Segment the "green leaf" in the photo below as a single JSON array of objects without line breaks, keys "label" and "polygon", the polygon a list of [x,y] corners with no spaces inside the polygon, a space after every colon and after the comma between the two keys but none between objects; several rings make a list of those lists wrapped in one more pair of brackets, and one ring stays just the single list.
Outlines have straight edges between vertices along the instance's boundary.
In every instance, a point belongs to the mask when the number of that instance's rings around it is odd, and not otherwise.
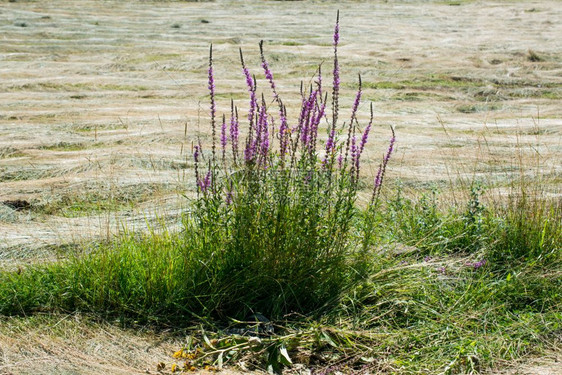
[{"label": "green leaf", "polygon": [[214,347],[209,339],[206,334],[203,334],[203,338],[206,345],[210,348],[215,349],[215,347]]},{"label": "green leaf", "polygon": [[322,335],[324,339],[329,345],[335,348],[339,347],[338,346],[332,339],[329,335],[329,334],[323,331],[322,330]]},{"label": "green leaf", "polygon": [[282,345],[279,349],[279,362],[286,366],[290,366],[292,365],[292,361],[288,353],[287,349],[283,346]]},{"label": "green leaf", "polygon": [[223,356],[224,352],[220,352],[219,356],[218,354],[217,363],[217,367],[220,369],[224,368],[223,367]]},{"label": "green leaf", "polygon": [[272,375],[276,374],[275,373],[272,363],[271,365],[270,363],[267,367],[267,372]]}]

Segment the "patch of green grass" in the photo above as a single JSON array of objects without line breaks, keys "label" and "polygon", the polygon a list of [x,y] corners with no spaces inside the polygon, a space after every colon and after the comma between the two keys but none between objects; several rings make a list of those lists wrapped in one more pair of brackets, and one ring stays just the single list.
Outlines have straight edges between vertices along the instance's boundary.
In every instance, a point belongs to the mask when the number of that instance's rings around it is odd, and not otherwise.
[{"label": "patch of green grass", "polygon": [[77,143],[65,142],[61,141],[54,144],[44,146],[40,147],[40,149],[52,151],[79,151],[88,148],[87,144],[81,143]]},{"label": "patch of green grass", "polygon": [[475,113],[482,112],[493,111],[501,109],[501,106],[496,104],[491,104],[487,103],[485,104],[466,104],[460,105],[456,107],[456,110],[461,113]]},{"label": "patch of green grass", "polygon": [[10,168],[0,168],[0,182],[19,181],[23,181],[41,179],[46,177],[52,174],[52,169],[28,168],[16,168],[18,169]]},{"label": "patch of green grass", "polygon": [[398,81],[365,82],[363,87],[374,89],[393,89],[397,90],[410,89],[427,90],[443,88],[451,89],[455,88],[460,89],[464,89],[484,86],[488,83],[484,81],[467,77],[442,75],[430,75],[430,76]]},{"label": "patch of green grass", "polygon": [[164,188],[160,185],[146,184],[127,187],[101,188],[95,190],[91,189],[86,191],[69,193],[61,195],[54,195],[44,199],[42,203],[35,205],[34,211],[42,214],[51,215],[57,215],[65,217],[77,217],[105,212],[113,212],[126,209],[131,209],[135,207],[139,204],[157,195]]},{"label": "patch of green grass", "polygon": [[72,131],[82,133],[96,132],[116,130],[123,129],[127,129],[128,125],[121,122],[117,123],[107,124],[82,124],[77,126],[73,125],[72,127]]},{"label": "patch of green grass", "polygon": [[29,83],[21,85],[8,87],[8,90],[15,91],[93,91],[145,91],[149,89],[148,87],[139,85],[129,85],[113,84],[109,83],[105,84],[99,84],[94,82],[90,83],[67,83],[45,82],[41,82],[37,83]]},{"label": "patch of green grass", "polygon": [[280,43],[280,44],[286,46],[303,46],[304,44],[304,43],[293,41],[285,41]]},{"label": "patch of green grass", "polygon": [[548,90],[534,89],[536,90],[530,90],[516,91],[508,92],[507,95],[512,98],[534,98],[541,99],[558,100],[562,99],[562,91]]},{"label": "patch of green grass", "polygon": [[27,154],[15,148],[8,146],[6,147],[0,147],[0,159],[13,158],[22,157],[27,156]]},{"label": "patch of green grass", "polygon": [[422,101],[431,100],[448,101],[453,98],[439,94],[423,91],[419,92],[415,91],[408,91],[406,92],[400,92],[391,96],[390,100],[401,101]]},{"label": "patch of green grass", "polygon": [[[132,57],[124,59],[124,61],[120,61],[121,63],[132,64],[137,64],[157,62],[170,61],[168,60],[175,61],[179,60],[183,57],[181,54],[171,53],[166,54],[165,52],[161,54],[149,54]],[[177,29],[181,28],[181,24],[175,23],[170,26]]]}]

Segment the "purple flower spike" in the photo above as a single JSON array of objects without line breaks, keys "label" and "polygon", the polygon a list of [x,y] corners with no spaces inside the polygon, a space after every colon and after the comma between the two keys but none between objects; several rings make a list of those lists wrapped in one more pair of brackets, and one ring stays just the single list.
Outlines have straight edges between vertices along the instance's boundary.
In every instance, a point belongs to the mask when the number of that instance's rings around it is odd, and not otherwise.
[{"label": "purple flower spike", "polygon": [[209,170],[203,180],[199,181],[199,188],[201,192],[206,193],[209,188],[210,188],[211,184],[211,170]]},{"label": "purple flower spike", "polygon": [[336,144],[335,141],[335,128],[331,127],[325,147],[326,154],[324,158],[323,163],[325,165],[327,164],[328,160],[333,160],[331,159],[334,153]]},{"label": "purple flower spike", "polygon": [[[347,165],[348,156],[350,149],[350,142],[355,133],[355,129],[357,121],[356,117],[362,94],[362,84],[361,77],[359,74],[359,85],[358,89],[352,110],[351,117],[348,130],[345,153],[344,164]],[[354,161],[352,157],[352,166],[355,160]]]},{"label": "purple flower spike", "polygon": [[334,32],[333,41],[334,47],[337,47],[339,43],[339,9],[337,12],[337,19]]},{"label": "purple flower spike", "polygon": [[394,145],[396,140],[394,133],[390,141],[388,151],[387,149],[387,153],[385,156],[384,160],[386,165],[388,162],[392,154],[394,149]]},{"label": "purple flower spike", "polygon": [[193,155],[195,163],[198,163],[199,159],[200,151],[200,147],[197,145],[195,145],[194,148],[194,153]]},{"label": "purple flower spike", "polygon": [[237,156],[238,152],[239,126],[238,119],[238,113],[237,108],[235,108],[232,99],[231,102],[231,106],[230,131],[230,139],[231,141],[234,160],[236,161]]},{"label": "purple flower spike", "polygon": [[265,58],[263,50],[263,40],[261,40],[259,46],[260,50],[260,54],[262,62],[262,67],[264,70],[265,76],[269,83],[273,92],[274,98],[277,102],[279,99],[276,89],[276,86],[273,77],[273,75]]},{"label": "purple flower spike", "polygon": [[374,190],[375,192],[380,188],[382,180],[382,163],[379,167],[377,174],[374,181]]},{"label": "purple flower spike", "polygon": [[227,139],[226,122],[225,115],[223,114],[221,129],[221,134],[220,143],[221,141],[222,154],[223,160],[225,159],[226,147],[227,143]]},{"label": "purple flower spike", "polygon": [[286,115],[286,108],[281,104],[280,115],[280,119],[281,123],[279,128],[280,150],[280,155],[283,162],[287,152],[287,148],[290,135],[290,131],[288,127]]},{"label": "purple flower spike", "polygon": [[311,145],[311,152],[316,148],[316,144],[318,132],[318,128],[321,121],[324,116],[325,112],[326,105],[326,101],[323,101],[318,112],[318,113],[313,119],[311,127],[312,140]]},{"label": "purple flower spike", "polygon": [[199,160],[200,152],[201,150],[199,145],[195,145],[194,147],[194,151],[193,155],[194,159],[194,167],[195,175],[196,185],[199,186],[200,180],[198,164]]},{"label": "purple flower spike", "polygon": [[215,142],[216,133],[215,126],[216,109],[215,96],[215,92],[214,75],[212,63],[213,63],[212,56],[212,45],[211,43],[209,57],[208,80],[208,87],[210,94],[210,112],[211,116],[212,138],[212,149],[213,161],[215,158],[216,149]]},{"label": "purple flower spike", "polygon": [[308,100],[305,100],[303,104],[303,111],[301,114],[301,120],[298,122],[302,121],[301,140],[304,147],[309,147],[311,139],[311,120],[314,119],[316,111],[316,103],[318,92],[319,91],[315,90],[310,93]]},{"label": "purple flower spike", "polygon": [[393,152],[396,139],[395,135],[394,128],[391,128],[392,132],[392,136],[390,140],[389,147],[386,154],[384,155],[383,160],[379,167],[377,174],[375,178],[375,182],[374,186],[373,193],[371,200],[371,204],[373,203],[380,193],[381,188],[385,173],[388,162]]},{"label": "purple flower spike", "polygon": [[333,78],[332,104],[332,111],[333,115],[332,122],[332,127],[335,128],[337,121],[338,117],[339,99],[340,77],[339,63],[338,61],[337,50],[339,42],[339,9],[337,13],[337,18],[333,37],[334,55]]},{"label": "purple flower spike", "polygon": [[359,178],[360,164],[360,159],[365,146],[367,142],[371,127],[372,127],[373,117],[373,106],[371,102],[370,109],[371,113],[370,120],[362,135],[360,145],[359,143],[357,156],[355,160],[356,176],[357,180]]},{"label": "purple flower spike", "polygon": [[351,145],[351,154],[352,166],[355,168],[357,164],[358,160],[358,148],[356,142],[356,137],[355,134],[352,138]]},{"label": "purple flower spike", "polygon": [[252,162],[253,160],[253,156],[255,153],[254,145],[253,142],[249,141],[246,145],[244,153],[244,156],[246,164],[248,164]]},{"label": "purple flower spike", "polygon": [[359,86],[354,103],[352,108],[351,123],[353,123],[354,119],[356,122],[356,116],[359,104],[360,104],[362,93],[362,84],[361,77],[359,74]]},{"label": "purple flower spike", "polygon": [[371,113],[370,120],[368,124],[363,133],[361,141],[359,148],[359,156],[361,155],[367,142],[370,131],[372,126],[373,120],[373,107],[372,102],[370,108]]},{"label": "purple flower spike", "polygon": [[230,205],[232,203],[233,197],[233,184],[231,180],[229,184],[228,183],[228,188],[226,193],[226,197],[225,201],[226,205]]},{"label": "purple flower spike", "polygon": [[265,103],[262,103],[262,107],[261,107],[259,123],[261,128],[260,135],[260,147],[261,157],[265,166],[265,163],[269,149],[269,137],[268,120],[266,108]]},{"label": "purple flower spike", "polygon": [[322,98],[322,81],[321,64],[318,69],[318,78],[316,82],[317,84],[317,88],[319,93],[319,97]]},{"label": "purple flower spike", "polygon": [[250,121],[250,126],[254,119],[255,112],[257,104],[255,80],[251,76],[249,71],[245,64],[243,57],[242,51],[240,48],[240,56],[243,72],[246,79],[246,83],[250,94],[250,106],[248,114],[248,121]]}]

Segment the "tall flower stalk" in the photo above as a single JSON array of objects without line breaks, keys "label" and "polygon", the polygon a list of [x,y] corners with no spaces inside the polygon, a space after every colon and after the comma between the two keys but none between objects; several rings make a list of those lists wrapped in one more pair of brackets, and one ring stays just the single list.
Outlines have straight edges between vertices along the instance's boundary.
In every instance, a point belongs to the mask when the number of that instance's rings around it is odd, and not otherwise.
[{"label": "tall flower stalk", "polygon": [[211,119],[212,139],[212,151],[213,163],[216,158],[216,113],[215,90],[214,75],[213,68],[212,45],[211,43],[209,53],[209,57],[208,80],[208,87],[210,94],[210,115]]},{"label": "tall flower stalk", "polygon": [[[360,112],[363,95],[361,76],[345,130],[338,126],[340,86],[340,69],[338,59],[340,36],[338,11],[333,38],[334,63],[332,72],[333,85],[331,94],[322,88],[322,72],[319,66],[315,80],[309,85],[301,84],[300,109],[296,118],[289,118],[271,67],[266,58],[263,41],[259,43],[262,77],[268,84],[272,100],[262,93],[258,100],[257,79],[250,73],[240,49],[240,60],[249,98],[247,116],[239,117],[237,104],[231,99],[230,113],[222,116],[219,141],[222,153],[220,164],[216,159],[216,111],[212,48],[209,57],[208,81],[212,135],[212,156],[205,171],[200,171],[204,153],[199,144],[194,147],[196,182],[198,193],[195,224],[200,226],[203,238],[200,244],[213,248],[215,241],[220,244],[213,253],[205,272],[213,273],[211,264],[227,259],[229,263],[220,265],[228,268],[235,277],[246,277],[250,280],[258,271],[257,267],[268,269],[268,279],[257,287],[256,300],[275,289],[288,299],[287,306],[299,306],[310,303],[319,307],[326,298],[332,298],[344,281],[358,273],[349,271],[348,255],[359,251],[351,246],[352,229],[357,215],[355,202],[360,185],[360,160],[367,147],[373,124],[373,106],[370,107],[370,119],[361,133]],[[374,211],[388,163],[393,152],[396,138],[393,132],[389,147],[384,155],[373,186],[369,212]],[[330,274],[330,282],[319,286],[310,274],[312,268],[319,274]],[[372,228],[365,226],[365,238],[372,238]],[[222,257],[230,252],[236,252],[236,257]],[[322,130],[326,130],[327,138],[322,137]]]}]

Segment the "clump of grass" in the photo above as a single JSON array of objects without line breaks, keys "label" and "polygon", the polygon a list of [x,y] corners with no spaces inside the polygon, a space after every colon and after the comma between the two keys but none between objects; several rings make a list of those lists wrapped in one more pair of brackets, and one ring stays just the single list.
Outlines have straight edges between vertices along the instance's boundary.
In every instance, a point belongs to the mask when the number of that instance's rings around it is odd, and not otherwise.
[{"label": "clump of grass", "polygon": [[527,56],[527,60],[533,62],[540,62],[545,60],[536,52],[530,49],[529,48]]}]

